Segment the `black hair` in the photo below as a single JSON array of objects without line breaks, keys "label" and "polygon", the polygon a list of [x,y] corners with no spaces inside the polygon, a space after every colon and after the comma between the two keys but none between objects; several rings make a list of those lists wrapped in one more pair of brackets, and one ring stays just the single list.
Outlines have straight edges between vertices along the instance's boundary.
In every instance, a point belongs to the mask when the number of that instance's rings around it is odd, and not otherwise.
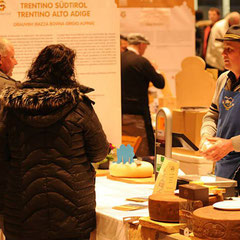
[{"label": "black hair", "polygon": [[27,78],[32,81],[44,83],[48,83],[51,85],[62,87],[69,86],[77,84],[76,83],[74,68],[74,62],[76,54],[73,50],[67,47],[63,44],[53,44],[47,46],[40,52],[38,56],[33,62],[27,74]]}]

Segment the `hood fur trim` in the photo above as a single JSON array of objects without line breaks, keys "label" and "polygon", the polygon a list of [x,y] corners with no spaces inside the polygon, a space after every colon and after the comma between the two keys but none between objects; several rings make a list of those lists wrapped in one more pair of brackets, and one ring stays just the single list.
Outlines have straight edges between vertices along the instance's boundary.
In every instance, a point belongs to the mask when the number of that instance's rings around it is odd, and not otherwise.
[{"label": "hood fur trim", "polygon": [[79,88],[62,88],[58,89],[53,87],[47,88],[22,88],[24,89],[8,88],[4,89],[0,95],[0,100],[5,107],[10,108],[17,109],[21,110],[21,109],[33,111],[46,110],[48,109],[52,111],[52,110],[60,107],[65,105],[66,103],[70,103],[74,104],[82,100],[83,96]]}]

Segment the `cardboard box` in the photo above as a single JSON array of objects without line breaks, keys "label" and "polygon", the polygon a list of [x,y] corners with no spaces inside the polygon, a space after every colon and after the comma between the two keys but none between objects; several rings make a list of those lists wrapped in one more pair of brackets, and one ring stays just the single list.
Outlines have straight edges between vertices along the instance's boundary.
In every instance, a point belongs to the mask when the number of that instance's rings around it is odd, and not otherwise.
[{"label": "cardboard box", "polygon": [[185,135],[187,137],[198,147],[201,139],[200,134],[200,132],[202,124],[202,120],[208,109],[204,107],[204,109],[189,110],[175,109],[172,112],[172,132],[177,133],[181,133]]},{"label": "cardboard box", "polygon": [[172,110],[176,108],[176,97],[168,96],[163,96],[165,97],[158,98],[158,108],[165,107],[170,108],[168,109]]},{"label": "cardboard box", "polygon": [[179,161],[180,167],[180,168],[185,174],[190,175],[194,174],[195,175],[208,175],[209,173],[213,173],[213,168],[214,170],[213,163],[213,162],[206,159],[200,155],[198,151],[189,151],[181,149],[177,151],[176,150],[178,149],[174,148],[172,149],[172,158],[178,161]]}]

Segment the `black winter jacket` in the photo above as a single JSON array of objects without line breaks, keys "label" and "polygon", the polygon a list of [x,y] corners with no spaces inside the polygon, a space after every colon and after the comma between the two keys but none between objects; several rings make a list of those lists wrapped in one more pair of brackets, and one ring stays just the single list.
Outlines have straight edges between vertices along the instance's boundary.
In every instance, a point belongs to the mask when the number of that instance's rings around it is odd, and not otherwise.
[{"label": "black winter jacket", "polygon": [[3,91],[0,98],[4,107],[1,113],[0,130],[0,167],[7,164],[9,169],[5,191],[0,188],[0,198],[4,198],[4,218],[5,234],[9,240],[45,240],[75,238],[83,239],[89,237],[89,233],[95,228],[95,171],[90,162],[102,161],[107,154],[109,145],[100,123],[92,107],[91,102],[85,95],[81,93],[79,87],[65,88],[56,88],[43,84],[34,83],[29,81],[16,88],[9,88]]}]

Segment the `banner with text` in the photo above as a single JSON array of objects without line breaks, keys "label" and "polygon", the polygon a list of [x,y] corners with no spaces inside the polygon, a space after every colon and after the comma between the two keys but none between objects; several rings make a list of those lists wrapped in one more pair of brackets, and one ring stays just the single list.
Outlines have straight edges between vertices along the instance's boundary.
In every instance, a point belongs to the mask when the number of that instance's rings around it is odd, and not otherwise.
[{"label": "banner with text", "polygon": [[75,50],[77,54],[76,62],[76,74],[79,82],[96,90],[88,96],[96,103],[94,107],[103,125],[109,141],[116,145],[121,145],[121,124],[120,63],[119,40],[119,10],[114,0],[100,0],[102,1],[90,0],[84,1],[76,0],[72,1],[68,0],[46,0],[42,1],[34,0],[15,0],[7,1],[2,0],[0,4],[0,9],[1,25],[1,31],[0,35],[7,38],[13,43],[18,64],[14,70],[13,79],[24,81],[26,73],[30,66],[34,58],[38,55],[39,51],[47,45],[55,43],[62,43]]},{"label": "banner with text", "polygon": [[144,56],[150,60],[153,64],[158,66],[159,70],[165,74],[173,96],[175,96],[175,75],[181,68],[181,62],[186,57],[195,55],[195,27],[194,4],[194,0],[147,0],[143,1],[131,0],[116,0],[120,8],[120,30],[121,34],[126,35],[132,32],[139,32],[146,36],[150,42],[150,46],[148,47]]}]

